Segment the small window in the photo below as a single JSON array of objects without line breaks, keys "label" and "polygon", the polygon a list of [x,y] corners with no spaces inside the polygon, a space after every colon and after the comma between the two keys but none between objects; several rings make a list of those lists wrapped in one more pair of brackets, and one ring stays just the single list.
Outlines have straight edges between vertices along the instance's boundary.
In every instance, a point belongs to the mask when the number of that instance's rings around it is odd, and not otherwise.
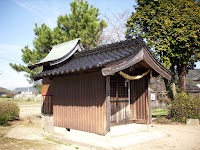
[{"label": "small window", "polygon": [[119,77],[121,78],[118,78],[118,96],[119,98],[128,97],[128,87],[126,83],[125,84],[125,79],[123,77]]},{"label": "small window", "polygon": [[125,84],[125,79],[123,77],[119,76],[111,76],[110,81],[110,96],[113,97],[123,98],[124,97],[128,97],[128,87],[126,83]]},{"label": "small window", "polygon": [[111,76],[110,81],[110,96],[112,97],[116,97],[116,77],[115,76]]}]

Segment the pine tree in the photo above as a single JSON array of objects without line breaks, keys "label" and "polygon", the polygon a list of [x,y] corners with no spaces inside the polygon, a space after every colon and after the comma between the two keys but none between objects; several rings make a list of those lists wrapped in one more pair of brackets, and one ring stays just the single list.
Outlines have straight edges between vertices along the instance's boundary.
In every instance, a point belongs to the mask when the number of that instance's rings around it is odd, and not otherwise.
[{"label": "pine tree", "polygon": [[18,72],[25,72],[25,74],[30,82],[34,82],[31,80],[31,76],[41,71],[41,68],[37,68],[33,70],[28,69],[27,66],[35,63],[38,62],[45,57],[52,48],[53,45],[61,43],[77,38],[81,38],[81,41],[85,46],[90,47],[95,47],[99,43],[100,35],[102,34],[103,30],[107,25],[106,25],[105,21],[101,20],[98,18],[99,14],[99,10],[91,5],[89,5],[87,1],[81,0],[75,0],[70,4],[71,8],[71,14],[58,17],[57,26],[52,30],[47,26],[43,23],[39,28],[36,23],[36,25],[34,30],[35,36],[33,43],[34,49],[30,49],[27,45],[21,50],[22,52],[22,59],[24,63],[25,64],[10,64],[11,67]]},{"label": "pine tree", "polygon": [[[90,47],[94,47],[98,45],[100,38],[101,33],[102,35],[103,29],[107,26],[105,22],[106,21],[101,20],[101,22],[98,17],[99,15],[99,10],[96,8],[88,4],[87,1],[85,2],[82,0],[76,0],[70,4],[71,8],[72,14],[58,17],[58,25],[54,30],[54,38],[53,42],[54,44],[61,43],[67,40],[71,40],[80,37],[82,42],[83,43],[87,46]],[[59,36],[62,35],[66,35],[62,37]]]}]

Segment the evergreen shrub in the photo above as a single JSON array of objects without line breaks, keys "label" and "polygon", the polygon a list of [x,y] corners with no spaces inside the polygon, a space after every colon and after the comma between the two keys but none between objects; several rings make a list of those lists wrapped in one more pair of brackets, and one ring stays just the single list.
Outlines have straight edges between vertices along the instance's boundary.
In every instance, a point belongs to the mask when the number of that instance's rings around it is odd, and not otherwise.
[{"label": "evergreen shrub", "polygon": [[0,104],[0,125],[3,125],[8,123],[8,121],[11,121],[19,118],[19,112],[20,110],[17,104],[13,102],[3,101],[1,101]]},{"label": "evergreen shrub", "polygon": [[169,111],[171,114],[172,119],[179,122],[186,123],[187,119],[200,119],[200,99],[190,96],[186,93],[181,92],[183,93],[178,93],[175,98],[176,99],[172,101],[171,106]]}]

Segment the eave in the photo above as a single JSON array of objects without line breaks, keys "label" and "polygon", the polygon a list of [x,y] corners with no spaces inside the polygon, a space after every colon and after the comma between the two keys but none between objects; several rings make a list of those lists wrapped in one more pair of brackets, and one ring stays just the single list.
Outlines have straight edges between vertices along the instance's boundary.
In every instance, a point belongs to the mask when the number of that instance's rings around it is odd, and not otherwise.
[{"label": "eave", "polygon": [[146,47],[144,47],[139,51],[137,51],[137,54],[134,54],[129,57],[124,59],[119,62],[112,64],[110,64],[102,68],[102,75],[104,76],[111,75],[115,74],[115,73],[130,67],[133,66],[142,61],[146,62],[151,68],[153,70],[168,80],[171,80],[171,72],[164,67],[163,65],[158,62],[152,54],[148,51]]}]

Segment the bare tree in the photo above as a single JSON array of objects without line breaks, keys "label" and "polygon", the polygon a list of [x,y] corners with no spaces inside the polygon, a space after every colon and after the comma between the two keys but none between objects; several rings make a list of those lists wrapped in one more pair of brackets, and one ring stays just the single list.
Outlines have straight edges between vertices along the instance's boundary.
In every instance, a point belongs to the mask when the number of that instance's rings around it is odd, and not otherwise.
[{"label": "bare tree", "polygon": [[108,25],[104,30],[101,36],[101,40],[100,45],[103,44],[109,44],[115,42],[122,41],[120,40],[125,40],[126,24],[127,20],[130,16],[131,15],[131,11],[129,10],[123,10],[122,12],[115,14],[110,10],[108,9],[106,13],[100,15],[104,18],[103,19],[108,23]]}]

